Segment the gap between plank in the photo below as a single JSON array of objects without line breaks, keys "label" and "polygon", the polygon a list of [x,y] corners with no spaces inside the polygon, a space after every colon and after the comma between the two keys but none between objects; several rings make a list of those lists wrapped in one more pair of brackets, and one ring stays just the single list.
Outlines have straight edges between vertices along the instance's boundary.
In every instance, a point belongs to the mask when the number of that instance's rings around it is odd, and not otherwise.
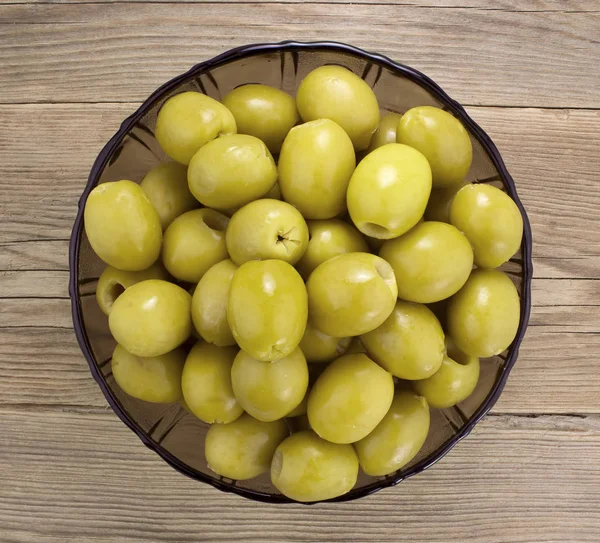
[{"label": "gap between plank", "polygon": [[[0,296],[0,300],[31,300],[29,299],[38,300],[70,300],[70,296]],[[532,302],[532,308],[541,307],[600,307],[600,304],[549,304],[539,305]],[[79,295],[85,297],[94,295],[94,293],[84,293]],[[20,270],[12,270],[10,271],[18,273]],[[22,270],[28,272],[33,270]],[[53,271],[59,271],[58,269]],[[535,280],[540,278],[534,278]]]},{"label": "gap between plank", "polygon": [[13,245],[24,243],[32,243],[55,242],[67,242],[71,240],[68,238],[42,238],[38,239],[30,239],[18,240],[6,241],[0,242],[0,247],[4,246]]},{"label": "gap between plank", "polygon": [[[0,100],[0,107],[5,106],[24,106],[67,105],[73,106],[84,105],[118,105],[129,104],[136,109],[142,105],[143,101],[121,100],[101,100],[75,101],[61,100],[63,101],[51,100],[27,101],[22,102],[16,101],[6,102]],[[563,105],[559,106],[527,105],[489,104],[478,103],[478,104],[459,102],[463,107],[474,108],[523,109],[532,109],[554,111],[582,111],[587,112],[596,111],[600,111],[600,107],[590,106],[568,106]],[[17,4],[21,6],[26,4]]]},{"label": "gap between plank", "polygon": [[[28,239],[4,241],[0,241],[0,246],[16,245],[24,243],[36,243],[69,242],[70,238],[64,237],[66,238],[50,238]],[[580,255],[566,257],[556,256],[537,255],[533,256],[533,260],[540,260],[544,259],[549,260],[563,260],[567,261],[582,260],[588,258],[600,258],[600,254],[578,254]],[[600,278],[563,278],[534,276],[534,279],[550,279],[554,280],[559,279],[584,280],[591,280],[600,279]],[[45,270],[31,270],[0,270],[1,271],[8,271],[12,272],[17,271],[68,271],[68,269],[62,270],[55,269]],[[483,107],[496,107],[494,106],[480,106]],[[549,108],[541,108],[545,110]]]},{"label": "gap between plank", "polygon": [[[108,404],[103,407],[89,405],[75,404],[55,404],[33,403],[0,403],[0,412],[5,411],[40,412],[50,412],[98,415],[113,414],[113,410]],[[600,412],[527,412],[523,413],[503,412],[497,412],[493,411],[486,414],[485,417],[498,418],[507,418],[505,417],[535,419],[549,417],[578,418],[576,419],[600,418]]]},{"label": "gap between plank", "polygon": [[[0,269],[0,273],[29,272],[68,272],[69,268],[67,267],[63,268],[58,267],[54,268],[40,268],[12,269]],[[533,279],[536,280],[569,281],[600,281],[600,277],[568,277],[534,276]],[[25,296],[25,298],[37,298],[58,299],[69,298],[67,297],[45,297]],[[15,297],[4,297],[0,296],[0,299],[15,299]],[[598,255],[599,259],[600,255]]]}]

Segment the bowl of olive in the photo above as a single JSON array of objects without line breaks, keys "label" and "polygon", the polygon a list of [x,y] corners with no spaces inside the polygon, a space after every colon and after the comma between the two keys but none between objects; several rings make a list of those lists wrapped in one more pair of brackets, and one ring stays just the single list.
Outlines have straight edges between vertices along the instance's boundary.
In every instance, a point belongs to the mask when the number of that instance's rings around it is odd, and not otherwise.
[{"label": "bowl of olive", "polygon": [[345,44],[284,42],[240,47],[196,66],[160,87],[125,121],[97,157],[81,197],[70,245],[70,292],[76,336],[93,375],[114,411],[142,442],[181,473],[222,490],[265,502],[351,500],[393,485],[424,470],[444,456],[494,405],[516,360],[529,317],[532,268],[530,226],[514,184],[493,142],[457,102],[421,72]]}]

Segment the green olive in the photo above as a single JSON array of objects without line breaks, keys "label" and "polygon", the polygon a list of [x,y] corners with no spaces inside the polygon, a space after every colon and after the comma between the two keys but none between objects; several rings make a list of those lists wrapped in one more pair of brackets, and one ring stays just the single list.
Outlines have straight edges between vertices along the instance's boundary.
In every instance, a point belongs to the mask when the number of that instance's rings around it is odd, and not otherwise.
[{"label": "green olive", "polygon": [[444,343],[444,334],[438,319],[425,305],[398,300],[392,313],[384,323],[374,330],[361,336],[361,341],[371,358],[396,377],[409,380],[423,379],[432,375],[438,370],[442,362],[445,350]]},{"label": "green olive", "polygon": [[520,319],[520,302],[518,292],[509,277],[500,271],[479,269],[474,271],[464,286],[449,302],[447,312],[448,332],[460,350],[470,355],[484,358],[499,354],[508,348],[516,336]]},{"label": "green olive", "polygon": [[398,296],[404,300],[422,303],[432,303],[452,296],[465,284],[471,272],[473,264],[473,252],[469,241],[457,228],[445,223],[432,221],[419,224],[404,235],[396,239],[387,241],[380,250],[380,256],[392,265],[398,285]]},{"label": "green olive", "polygon": [[263,196],[272,189],[277,179],[277,169],[271,154],[263,142],[254,136],[239,134],[232,134],[215,139],[199,149],[190,162],[188,170],[188,181],[190,190],[197,200],[209,208],[223,209],[238,208]]},{"label": "green olive", "polygon": [[428,403],[424,397],[403,390],[395,395],[390,409],[376,428],[366,437],[354,444],[362,470],[369,476],[382,476],[390,474],[400,469],[410,462],[417,454],[424,444],[428,434],[430,425],[430,415]]},{"label": "green olive", "polygon": [[269,470],[273,456],[277,447],[289,433],[286,424],[281,420],[270,422],[261,422],[244,413],[236,420],[227,424],[213,424],[207,432],[205,443],[205,454],[209,468],[219,475],[236,480],[246,480],[257,476]]},{"label": "green olive", "polygon": [[447,336],[446,341],[447,353],[439,370],[432,376],[426,379],[412,382],[412,384],[417,393],[425,397],[432,408],[446,408],[451,407],[463,401],[472,394],[477,385],[480,372],[480,363],[477,357],[468,355],[459,350],[451,339]]},{"label": "green olive", "polygon": [[396,143],[396,138],[397,128],[402,115],[395,113],[389,113],[381,118],[378,129],[376,130],[371,139],[367,152],[370,152],[380,147],[389,143]]},{"label": "green olive", "polygon": [[246,205],[237,211],[232,217],[226,232],[226,244],[231,258],[236,264],[240,265],[250,260],[259,259],[279,259],[294,265],[302,257],[308,247],[309,232],[306,222],[298,210],[288,203],[271,199],[260,199]]},{"label": "green olive", "polygon": [[358,472],[358,460],[352,445],[337,444],[331,443],[321,438],[312,431],[301,431],[285,439],[277,448],[271,464],[271,480],[274,486],[286,497],[302,502],[311,502],[329,499],[346,494],[356,483]]},{"label": "green olive", "polygon": [[319,265],[311,274],[307,283],[309,310],[313,324],[325,334],[339,338],[361,335],[376,328],[385,321],[393,310],[397,296],[396,280],[391,266],[378,256],[367,253],[349,253],[334,257]]},{"label": "green olive", "polygon": [[132,354],[144,357],[155,357],[171,351],[180,345],[190,336],[192,328],[190,311],[191,297],[188,292],[178,286],[163,280],[144,280],[128,288],[115,300],[109,315],[109,327],[114,339]]},{"label": "green olive", "polygon": [[299,344],[305,331],[308,311],[306,289],[301,277],[291,265],[280,260],[248,261],[238,268],[232,280],[229,296],[227,318],[234,337],[241,348],[257,360],[266,361],[274,361],[291,354]]},{"label": "green olive", "polygon": [[373,134],[379,125],[380,115],[377,99],[373,91],[366,82],[349,70],[339,66],[328,65],[316,68],[307,75],[301,83],[298,89],[296,99],[298,110],[302,119],[306,122],[325,118],[333,120],[344,129],[352,141],[357,152],[367,149]]},{"label": "green olive", "polygon": [[158,114],[155,129],[155,136],[161,147],[170,158],[185,165],[189,164],[193,156],[203,145],[219,136],[236,133],[236,125],[234,117],[228,109],[219,102],[203,94],[196,92],[184,92],[168,99],[162,106]]},{"label": "green olive", "polygon": [[434,187],[443,187],[461,183],[469,171],[472,159],[472,144],[468,133],[459,120],[449,113],[439,108],[428,106],[419,106],[411,109],[404,114],[398,125],[397,132],[397,141],[410,146],[421,152],[427,159],[431,167]]},{"label": "green olive", "polygon": [[319,377],[313,386],[308,401],[307,414],[312,427],[319,436],[333,443],[353,443],[365,437],[379,424],[389,409],[394,395],[394,384],[392,376],[364,354],[343,355],[331,363]]},{"label": "green olive", "polygon": [[405,145],[393,143],[382,146],[368,154],[357,166],[348,185],[347,200],[349,214],[356,227],[364,234],[371,237],[383,239],[394,238],[403,234],[416,225],[424,213],[431,190],[431,171],[426,159],[421,153]]},{"label": "green olive", "polygon": [[339,338],[330,336],[317,329],[309,320],[303,337],[300,343],[300,347],[305,356],[307,361],[313,363],[326,363],[344,354],[350,345],[352,338]]},{"label": "green olive", "polygon": [[450,210],[450,222],[465,234],[473,247],[475,264],[479,267],[488,268],[496,268],[510,259],[520,247],[523,233],[523,221],[519,209],[513,200],[501,190],[493,186],[485,184],[470,184],[460,189],[454,198]]},{"label": "green olive", "polygon": [[227,307],[231,282],[237,267],[231,260],[227,259],[216,264],[207,271],[200,280],[193,293],[191,311],[192,319],[195,329],[203,339],[218,346],[227,346],[236,345],[227,320]]},{"label": "green olive", "polygon": [[154,357],[141,357],[131,354],[118,344],[112,355],[111,369],[116,382],[124,392],[133,397],[145,401],[157,403],[170,403],[179,401],[182,397],[181,382],[181,377],[186,355],[182,348],[178,348],[170,352]]},{"label": "green olive", "polygon": [[273,362],[266,362],[257,360],[243,351],[239,352],[235,359],[231,372],[231,376],[234,394],[243,409],[256,419],[267,422],[280,419],[286,416],[302,402],[308,386],[308,369],[305,357],[300,349],[296,348],[290,355]]},{"label": "green olive", "polygon": [[193,196],[188,188],[187,173],[187,168],[183,165],[176,162],[167,162],[152,168],[141,181],[140,186],[146,194],[159,215],[163,232],[175,218],[186,212],[199,207],[199,203]]},{"label": "green olive", "polygon": [[96,290],[96,299],[99,306],[104,314],[109,315],[115,301],[126,289],[135,284],[148,279],[160,279],[165,280],[168,278],[168,274],[160,262],[156,262],[146,270],[136,272],[119,270],[111,266],[106,267],[98,279]]},{"label": "green olive", "polygon": [[294,98],[282,90],[259,84],[247,84],[233,90],[226,95],[222,102],[232,113],[236,121],[238,132],[254,136],[262,140],[273,154],[279,153],[283,141],[290,129],[298,122],[299,118]]},{"label": "green olive", "polygon": [[344,212],[346,208],[346,190],[356,163],[355,153],[349,137],[339,125],[329,119],[320,119],[294,127],[289,133],[284,141],[278,161],[279,183],[283,198],[298,209],[306,219],[326,219],[334,217]]},{"label": "green olive", "polygon": [[197,283],[208,270],[215,264],[228,258],[225,237],[225,233],[229,220],[226,216],[212,209],[204,208],[190,211],[180,216],[172,222],[165,232],[162,255],[163,262],[168,271],[178,280]]},{"label": "green olive", "polygon": [[104,183],[94,188],[89,195],[85,205],[84,216],[85,232],[93,250],[106,264],[125,271],[141,271],[150,267],[159,257],[162,240],[162,231],[159,216],[141,187],[132,181],[123,180],[119,181]]},{"label": "green olive", "polygon": [[221,347],[200,341],[193,346],[187,357],[182,376],[182,387],[184,399],[192,413],[201,420],[208,423],[229,423],[237,419],[243,413],[243,409],[237,401],[232,389],[231,370],[238,349],[234,347]]},{"label": "green olive", "polygon": [[424,215],[426,221],[434,221],[450,223],[450,207],[454,197],[458,191],[465,183],[463,183],[447,187],[433,188]]},{"label": "green olive", "polygon": [[359,252],[369,252],[368,245],[357,229],[340,219],[331,219],[327,220],[316,220],[308,221],[309,242],[306,251],[296,267],[303,277],[307,278],[318,265],[335,256],[346,253]]}]

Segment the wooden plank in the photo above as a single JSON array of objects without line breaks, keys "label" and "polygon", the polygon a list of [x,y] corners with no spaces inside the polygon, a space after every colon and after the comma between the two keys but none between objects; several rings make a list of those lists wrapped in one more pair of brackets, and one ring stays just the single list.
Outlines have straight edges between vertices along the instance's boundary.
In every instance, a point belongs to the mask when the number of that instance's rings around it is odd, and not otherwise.
[{"label": "wooden plank", "polygon": [[[494,410],[500,412],[525,413],[529,412],[570,413],[579,412],[600,413],[600,403],[598,399],[600,380],[597,370],[597,360],[600,349],[600,337],[597,326],[593,333],[566,331],[558,327],[531,326],[528,330],[520,351],[518,361],[512,371],[505,389]],[[598,321],[598,311],[594,320]]]},{"label": "wooden plank", "polygon": [[545,279],[570,278],[593,279],[598,277],[600,273],[600,255],[584,255],[579,257],[565,258],[544,257],[534,258],[534,277],[544,278]]},{"label": "wooden plank", "polygon": [[[530,0],[524,5],[512,0],[500,0],[495,2],[493,7],[484,0],[360,0],[360,4],[393,5],[413,6],[420,8],[450,8],[492,10],[516,11],[525,13],[530,12],[559,12],[563,13],[582,12],[595,12],[599,10],[594,2],[583,0],[570,0],[567,4],[562,0]],[[276,4],[283,3],[298,4],[300,0],[172,0],[166,1],[162,0],[77,0],[77,4],[94,3],[116,4],[121,3],[153,3],[157,2],[174,4],[189,3],[196,3],[205,4],[209,3],[246,4],[251,3]],[[9,4],[70,4],[73,0],[9,0]],[[319,0],[307,0],[311,3],[347,4],[358,3],[354,0],[328,0],[324,3]]]},{"label": "wooden plank", "polygon": [[544,10],[527,12],[502,9],[439,9],[402,5],[302,3],[236,4],[222,3],[146,4],[142,18],[137,4],[117,3],[107,8],[105,4],[78,5],[76,10],[65,4],[6,5],[0,6],[0,20],[9,23],[0,26],[0,94],[4,102],[107,101],[137,101],[143,99],[160,84],[197,63],[232,47],[255,42],[274,42],[296,36],[308,41],[322,39],[344,41],[384,54],[423,71],[436,80],[455,98],[466,104],[561,107],[600,107],[600,97],[596,91],[600,73],[600,13],[596,8],[589,12]]},{"label": "wooden plank", "polygon": [[589,307],[590,312],[600,312],[600,281],[596,280],[579,280],[567,279],[563,280],[545,279],[536,279],[532,285],[532,302],[534,306],[572,306],[577,308],[581,308],[587,306],[594,306],[597,308]]},{"label": "wooden plank", "polygon": [[28,328],[60,328],[72,330],[72,322],[70,308],[70,301],[65,298],[48,298],[38,297],[36,298],[5,298],[0,300],[0,329],[17,327]]},{"label": "wooden plank", "polygon": [[[101,394],[91,377],[72,330],[69,300],[2,300],[0,316],[0,404],[31,404],[86,406],[106,405]],[[595,311],[590,319],[583,318],[589,311],[576,310],[567,314],[563,308],[541,308],[540,313],[534,308],[532,322],[520,351],[519,358],[501,398],[494,411],[516,413],[599,413],[598,392],[600,388],[600,375],[596,369],[600,342],[600,311]]]},{"label": "wooden plank", "polygon": [[600,308],[590,307],[546,305],[548,306],[537,306],[533,309],[530,320],[530,327],[536,326],[545,327],[545,331],[560,333],[564,332],[583,333],[600,333]]},{"label": "wooden plank", "polygon": [[12,242],[0,243],[0,272],[5,271],[59,270],[62,271],[68,269],[68,239],[60,239],[58,240],[51,240],[23,242]]},{"label": "wooden plank", "polygon": [[[468,111],[495,140],[514,178],[531,220],[534,234],[534,257],[554,259],[554,267],[560,258],[562,268],[581,272],[581,277],[596,277],[594,261],[600,256],[600,224],[597,219],[597,210],[600,206],[600,187],[594,173],[600,170],[600,111],[567,110],[563,111],[511,108],[472,108]],[[24,240],[65,239],[69,237],[78,199],[94,159],[103,144],[116,130],[123,119],[135,109],[136,104],[61,105],[0,105],[0,192],[0,243]],[[581,258],[587,258],[591,261],[583,268]],[[541,276],[549,277],[547,263]],[[79,131],[73,130],[73,126],[86,127]]]},{"label": "wooden plank", "polygon": [[509,543],[574,541],[595,543],[600,537],[600,488],[596,483],[600,475],[600,422],[597,417],[488,417],[444,459],[423,474],[357,502],[301,507],[292,505],[266,506],[218,491],[176,473],[145,447],[111,414],[94,413],[86,414],[2,410],[3,438],[0,442],[0,522],[4,532],[22,542],[119,541],[135,542],[148,541],[194,542],[205,541],[280,542],[284,532],[286,541],[398,541],[400,531],[415,542],[468,541],[472,543]]},{"label": "wooden plank", "polygon": [[0,298],[26,298],[30,297],[51,298],[64,298],[68,296],[68,283],[69,275],[67,271],[5,271],[0,273]]},{"label": "wooden plank", "polygon": [[22,406],[33,405],[48,405],[74,407],[80,406],[105,407],[107,403],[99,388],[91,377],[87,364],[81,353],[72,329],[50,328],[38,328],[4,329],[0,328],[0,386],[1,404],[9,404]]}]

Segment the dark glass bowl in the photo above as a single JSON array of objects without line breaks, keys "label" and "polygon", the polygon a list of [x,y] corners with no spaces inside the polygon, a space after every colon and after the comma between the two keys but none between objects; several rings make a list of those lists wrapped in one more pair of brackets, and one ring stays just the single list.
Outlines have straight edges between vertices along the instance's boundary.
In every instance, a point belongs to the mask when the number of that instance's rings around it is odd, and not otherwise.
[{"label": "dark glass bowl", "polygon": [[135,113],[125,120],[97,157],[80,200],[70,244],[70,292],[75,332],[92,374],[115,413],[151,449],[177,470],[190,477],[245,497],[268,502],[290,502],[271,485],[268,474],[248,481],[233,481],[216,475],[208,469],[204,454],[204,437],[208,426],[187,412],[179,404],[159,405],[136,400],[123,393],[112,376],[110,359],[115,343],[108,330],[107,319],[98,308],[94,295],[97,280],[104,266],[91,249],[83,229],[83,209],[90,191],[99,183],[124,179],[140,181],[149,169],[167,158],[156,141],[153,132],[158,111],[165,100],[182,91],[199,91],[218,99],[237,86],[248,83],[260,83],[280,88],[294,95],[299,84],[308,72],[323,64],[338,64],[348,68],[360,76],[373,88],[383,112],[403,112],[415,106],[430,105],[443,108],[459,118],[470,134],[473,146],[473,162],[468,177],[471,182],[491,183],[507,192],[520,208],[524,223],[524,239],[518,255],[501,267],[515,282],[521,297],[521,319],[517,336],[510,348],[499,356],[482,360],[481,375],[476,391],[465,401],[452,409],[432,410],[431,429],[424,447],[412,462],[397,472],[384,477],[368,477],[361,474],[353,490],[333,501],[352,500],[393,485],[429,467],[441,458],[460,440],[466,436],[495,403],[517,358],[518,349],[526,330],[530,309],[530,284],[532,276],[531,232],[526,213],[517,196],[515,186],[496,147],[487,135],[469,116],[460,104],[453,100],[435,83],[422,73],[377,54],[372,54],[351,46],[330,42],[306,43],[284,42],[239,47],[193,67],[190,71],[173,79],[154,92]]}]

